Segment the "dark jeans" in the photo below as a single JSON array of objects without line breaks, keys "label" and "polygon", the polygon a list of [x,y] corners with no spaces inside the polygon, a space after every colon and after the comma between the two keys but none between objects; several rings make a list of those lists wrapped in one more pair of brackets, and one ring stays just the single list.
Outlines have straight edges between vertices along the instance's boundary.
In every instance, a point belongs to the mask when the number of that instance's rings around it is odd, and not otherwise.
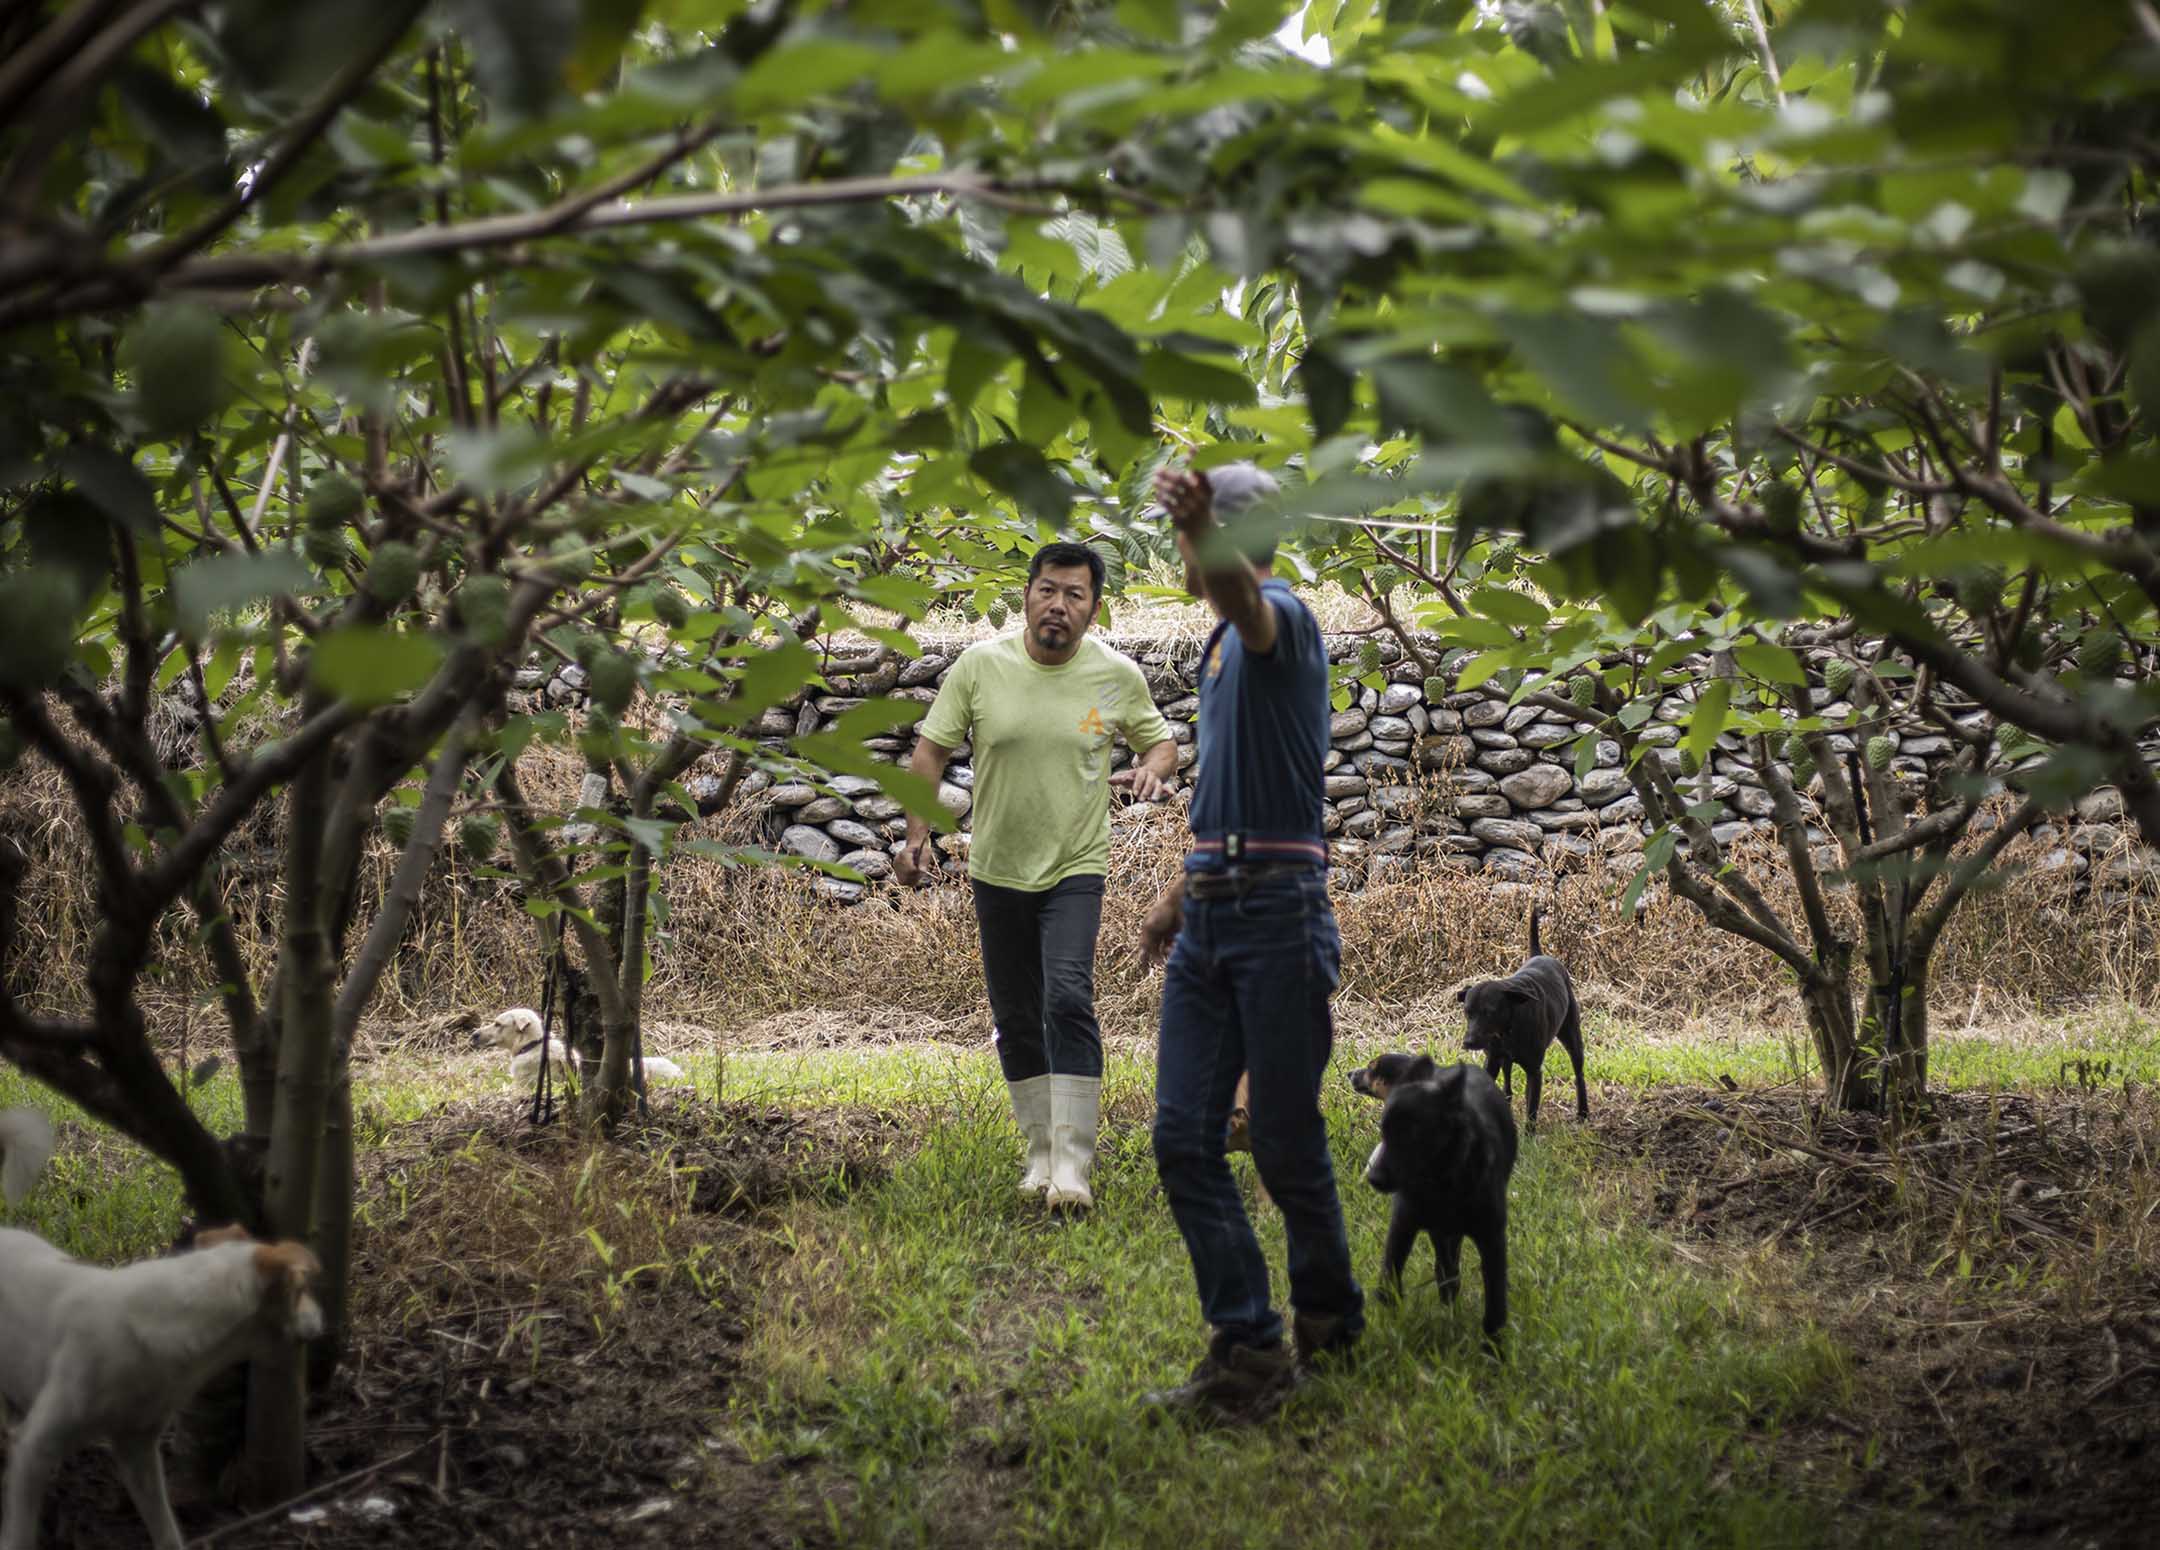
[{"label": "dark jeans", "polygon": [[1321,870],[1268,876],[1241,898],[1185,901],[1183,925],[1168,965],[1162,1003],[1153,1143],[1161,1181],[1193,1264],[1203,1315],[1220,1336],[1239,1344],[1270,1345],[1280,1338],[1284,1321],[1270,1303],[1267,1266],[1225,1157],[1226,1126],[1240,1072],[1249,1071],[1249,1133],[1258,1173],[1286,1222],[1291,1306],[1303,1314],[1343,1317],[1346,1336],[1362,1329],[1364,1298],[1352,1268],[1318,1089],[1333,1048],[1330,998],[1339,980],[1340,939]]},{"label": "dark jeans", "polygon": [[1093,1004],[1093,966],[1105,884],[1102,876],[1073,876],[1037,893],[975,882],[972,886],[998,1054],[1005,1079],[1013,1083],[1048,1074],[1100,1077],[1102,1070],[1101,1038]]}]

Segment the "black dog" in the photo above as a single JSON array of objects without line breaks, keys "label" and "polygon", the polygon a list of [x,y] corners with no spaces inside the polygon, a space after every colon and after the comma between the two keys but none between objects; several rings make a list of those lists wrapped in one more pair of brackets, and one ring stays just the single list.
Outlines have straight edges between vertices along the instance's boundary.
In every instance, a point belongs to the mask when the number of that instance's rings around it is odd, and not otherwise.
[{"label": "black dog", "polygon": [[1429,1057],[1395,1053],[1377,1057],[1367,1067],[1351,1072],[1349,1079],[1355,1091],[1384,1103],[1393,1087],[1408,1078],[1409,1072],[1420,1063],[1429,1068],[1433,1065]]},{"label": "black dog", "polygon": [[1465,1063],[1439,1069],[1428,1056],[1384,1056],[1394,1073],[1381,1119],[1382,1139],[1367,1162],[1366,1182],[1395,1198],[1384,1253],[1381,1295],[1391,1301],[1400,1297],[1403,1268],[1421,1231],[1431,1238],[1438,1263],[1440,1296],[1451,1301],[1460,1293],[1460,1242],[1467,1235],[1478,1248],[1485,1292],[1483,1327],[1488,1344],[1496,1344],[1507,1319],[1506,1227],[1508,1183],[1517,1152],[1517,1135],[1510,1104],[1487,1074]]},{"label": "black dog", "polygon": [[1485,1053],[1487,1074],[1500,1078],[1508,1097],[1512,1098],[1512,1068],[1521,1065],[1526,1074],[1528,1128],[1535,1130],[1542,1088],[1542,1068],[1549,1045],[1557,1037],[1572,1059],[1579,1118],[1587,1118],[1588,1109],[1579,1011],[1569,975],[1560,961],[1542,953],[1538,931],[1539,910],[1532,908],[1530,930],[1530,958],[1517,973],[1505,979],[1481,982],[1464,988],[1458,995],[1467,1012],[1466,1050]]}]

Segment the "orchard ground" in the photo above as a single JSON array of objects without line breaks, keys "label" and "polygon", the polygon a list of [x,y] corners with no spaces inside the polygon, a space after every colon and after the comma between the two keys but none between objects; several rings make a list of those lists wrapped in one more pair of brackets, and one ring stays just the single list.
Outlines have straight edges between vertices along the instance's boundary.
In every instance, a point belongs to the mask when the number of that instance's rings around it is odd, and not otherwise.
[{"label": "orchard ground", "polygon": [[[946,1544],[1550,1544],[2137,1543],[2160,1417],[2159,1027],[2121,1004],[2064,1017],[1989,1018],[1936,1050],[1934,1118],[1907,1136],[1815,1109],[1802,1044],[1776,1025],[1590,1018],[1591,1120],[1551,1103],[1514,1179],[1510,1352],[1497,1364],[1479,1350],[1477,1277],[1445,1307],[1422,1253],[1400,1308],[1376,1307],[1360,1361],[1259,1431],[1210,1434],[1148,1425],[1133,1396],[1187,1368],[1202,1342],[1184,1256],[1154,1180],[1149,1145],[1151,1022],[1114,1015],[1096,1213],[1058,1226],[1015,1195],[1016,1146],[992,1059],[972,1019],[803,1007],[725,1030],[661,1024],[654,1043],[688,1064],[696,1087],[656,1094],[649,1121],[614,1146],[591,1146],[562,1123],[537,1128],[496,1058],[464,1050],[457,1019],[378,1029],[359,1075],[363,1146],[352,1357],[314,1407],[311,1498],[258,1520],[182,1498],[183,1526],[222,1545]],[[77,1253],[108,1260],[160,1250],[182,1225],[171,1175],[106,1133],[73,1121],[27,1222]],[[1326,1097],[1356,1263],[1372,1277],[1387,1204],[1357,1177],[1378,1117],[1343,1076],[1373,1052],[1460,1045],[1440,1002],[1405,1009],[1346,998]],[[107,1460],[89,1458],[48,1505],[49,1544],[103,1547],[137,1532]],[[221,1129],[234,1123],[237,1096],[222,1076],[193,1095]],[[1280,1287],[1280,1219],[1254,1204]],[[49,1100],[2,1074],[0,1103]]]}]

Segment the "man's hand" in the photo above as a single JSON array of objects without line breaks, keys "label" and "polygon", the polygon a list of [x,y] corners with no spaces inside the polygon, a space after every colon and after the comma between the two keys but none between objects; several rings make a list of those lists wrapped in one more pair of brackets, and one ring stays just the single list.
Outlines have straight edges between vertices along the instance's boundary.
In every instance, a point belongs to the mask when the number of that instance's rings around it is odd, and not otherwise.
[{"label": "man's hand", "polygon": [[1205,478],[1189,469],[1166,466],[1156,473],[1154,483],[1156,497],[1170,516],[1176,531],[1189,537],[1195,537],[1212,523],[1212,488]]},{"label": "man's hand", "polygon": [[1141,927],[1141,967],[1148,972],[1166,960],[1182,927],[1182,882],[1172,884],[1148,910]]},{"label": "man's hand", "polygon": [[1176,790],[1174,783],[1163,778],[1146,765],[1136,765],[1109,775],[1109,785],[1127,789],[1136,800],[1150,803],[1168,800]]},{"label": "man's hand", "polygon": [[918,842],[912,840],[893,856],[894,876],[902,886],[914,887],[925,881],[929,871],[936,863],[936,854],[927,835]]}]

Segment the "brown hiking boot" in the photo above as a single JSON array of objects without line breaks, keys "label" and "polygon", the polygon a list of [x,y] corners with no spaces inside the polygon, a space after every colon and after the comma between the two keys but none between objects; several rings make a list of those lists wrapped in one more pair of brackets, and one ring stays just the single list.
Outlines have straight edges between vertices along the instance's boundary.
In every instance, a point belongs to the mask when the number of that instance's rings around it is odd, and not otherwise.
[{"label": "brown hiking boot", "polygon": [[1346,1321],[1339,1316],[1299,1315],[1292,1317],[1295,1358],[1292,1387],[1298,1392],[1319,1378],[1345,1370],[1355,1363],[1358,1332],[1346,1332]]},{"label": "brown hiking boot", "polygon": [[1359,1332],[1347,1330],[1346,1320],[1339,1316],[1295,1314],[1292,1326],[1296,1366],[1301,1378],[1316,1370],[1336,1370],[1353,1362]]},{"label": "brown hiking boot", "polygon": [[1188,1414],[1205,1421],[1233,1425],[1254,1424],[1272,1415],[1290,1390],[1296,1369],[1294,1353],[1286,1343],[1264,1348],[1230,1343],[1218,1338],[1181,1386],[1145,1393],[1139,1402],[1150,1415]]}]

